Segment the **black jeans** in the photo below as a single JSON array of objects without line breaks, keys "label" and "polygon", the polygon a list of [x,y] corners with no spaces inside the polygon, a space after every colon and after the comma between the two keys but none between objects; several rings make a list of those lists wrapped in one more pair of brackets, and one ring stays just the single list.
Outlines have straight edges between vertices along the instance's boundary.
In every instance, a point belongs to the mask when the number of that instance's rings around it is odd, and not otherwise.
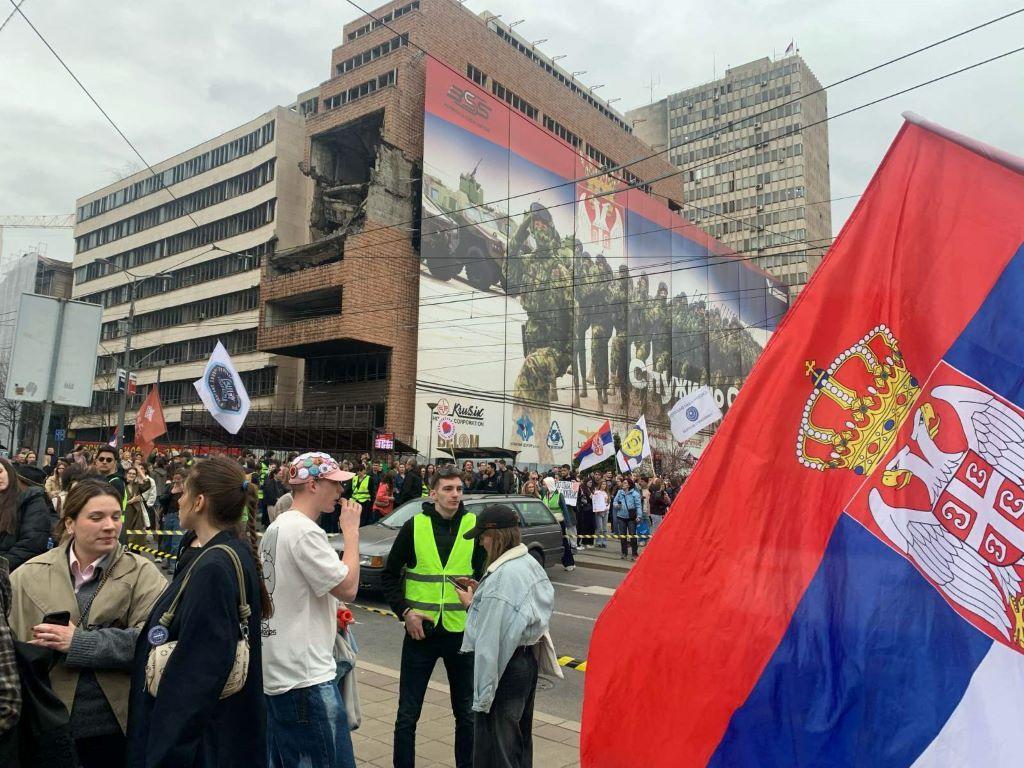
[{"label": "black jeans", "polygon": [[616,517],[614,526],[615,528],[615,533],[621,536],[629,536],[632,538],[620,538],[621,550],[622,555],[626,555],[628,549],[631,549],[631,553],[635,558],[638,554],[638,540],[636,537],[636,529],[637,521],[634,519],[625,519]]},{"label": "black jeans", "polygon": [[459,654],[464,634],[447,632],[436,629],[422,641],[413,640],[406,634],[403,645],[400,675],[398,708],[394,733],[393,759],[395,768],[413,768],[415,764],[415,742],[416,730],[429,680],[438,659],[443,659],[449,683],[451,704],[456,723],[454,748],[456,768],[471,768],[473,764],[473,654]]},{"label": "black jeans", "polygon": [[121,768],[125,767],[126,737],[119,732],[114,734],[76,739],[75,745],[80,765],[84,768]]},{"label": "black jeans", "polygon": [[473,763],[473,768],[530,768],[532,764],[532,725],[536,687],[538,678],[538,664],[532,648],[520,647],[513,655],[500,679],[490,711],[486,713],[475,712],[475,725]]}]

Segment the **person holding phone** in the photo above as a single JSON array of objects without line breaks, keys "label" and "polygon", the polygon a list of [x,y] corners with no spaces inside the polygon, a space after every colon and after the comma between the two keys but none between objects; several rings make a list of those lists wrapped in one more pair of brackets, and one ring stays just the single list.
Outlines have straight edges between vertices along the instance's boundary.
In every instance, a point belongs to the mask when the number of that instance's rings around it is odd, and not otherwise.
[{"label": "person holding phone", "polygon": [[125,736],[132,665],[137,638],[152,606],[166,586],[166,580],[152,562],[117,543],[121,528],[121,495],[105,481],[91,478],[78,481],[69,491],[63,506],[63,517],[54,535],[59,545],[27,562],[11,575],[12,597],[10,624],[15,639],[55,651],[55,663],[50,675],[52,688],[70,713],[70,726],[82,768],[116,768],[125,765]]},{"label": "person holding phone", "polygon": [[463,534],[464,538],[477,540],[487,553],[485,574],[478,584],[470,580],[462,580],[457,593],[460,601],[468,610],[462,652],[474,656],[473,708],[475,721],[473,768],[529,768],[532,764],[532,724],[537,679],[542,667],[547,675],[558,669],[548,630],[554,602],[554,589],[547,575],[522,542],[517,512],[505,504],[495,504],[484,508],[473,528]]}]

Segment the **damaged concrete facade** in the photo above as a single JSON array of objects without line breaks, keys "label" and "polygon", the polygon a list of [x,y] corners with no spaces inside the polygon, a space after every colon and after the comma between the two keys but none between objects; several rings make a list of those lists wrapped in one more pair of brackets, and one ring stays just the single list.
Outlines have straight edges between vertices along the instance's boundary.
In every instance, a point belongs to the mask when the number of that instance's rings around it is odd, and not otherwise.
[{"label": "damaged concrete facade", "polygon": [[[651,153],[618,112],[566,82],[567,74],[555,65],[545,66],[487,11],[476,15],[454,0],[398,0],[371,11],[375,18],[364,16],[343,27],[342,43],[331,53],[331,79],[297,97],[297,111],[306,118],[306,150],[301,169],[313,183],[308,244],[278,251],[265,261],[260,298],[259,349],[304,360],[304,373],[298,406],[305,409],[372,403],[377,427],[395,433],[399,441],[413,446],[419,288],[418,225],[423,148],[425,57],[420,48],[467,77],[479,68],[536,108],[531,118],[557,136],[567,131],[601,156],[623,162]],[[651,179],[674,169],[669,163],[655,158],[631,167],[636,179]],[[681,201],[683,184],[674,177],[653,185],[654,192]]]}]

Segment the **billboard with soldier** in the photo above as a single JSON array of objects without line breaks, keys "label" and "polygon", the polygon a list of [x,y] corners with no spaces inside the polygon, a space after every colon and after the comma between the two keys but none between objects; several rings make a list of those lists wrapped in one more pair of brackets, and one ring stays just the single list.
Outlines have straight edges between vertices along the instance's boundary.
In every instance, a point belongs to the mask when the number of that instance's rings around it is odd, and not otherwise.
[{"label": "billboard with soldier", "polygon": [[[604,173],[585,155],[487,91],[428,57],[425,113],[417,383],[417,433],[423,455],[462,446],[500,447],[521,451],[519,463],[568,462],[582,438],[607,418],[624,425],[644,414],[653,426],[667,424],[666,412],[678,396],[706,384],[726,410],[788,304],[786,289],[746,258],[729,250],[656,198]],[[434,428],[437,401],[451,409],[455,432],[440,436]]]}]

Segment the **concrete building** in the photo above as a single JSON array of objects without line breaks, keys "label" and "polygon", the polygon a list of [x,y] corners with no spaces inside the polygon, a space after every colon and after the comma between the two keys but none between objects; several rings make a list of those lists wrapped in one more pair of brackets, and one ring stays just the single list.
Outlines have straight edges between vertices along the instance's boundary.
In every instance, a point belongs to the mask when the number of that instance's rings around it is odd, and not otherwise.
[{"label": "concrete building", "polygon": [[155,176],[148,169],[77,199],[73,298],[101,304],[104,308],[92,411],[75,418],[76,440],[109,440],[117,422],[116,370],[123,367],[132,293],[135,299],[129,369],[137,372],[138,391],[128,405],[126,440],[133,439],[134,412],[154,382],[159,382],[170,442],[186,440],[180,414],[199,401],[191,382],[201,376],[206,362],[218,341],[223,342],[241,374],[255,409],[294,408],[301,385],[299,362],[257,350],[261,268],[270,252],[306,241],[310,182],[299,170],[305,143],[304,118],[291,108],[277,107],[240,126],[154,165]]},{"label": "concrete building", "polygon": [[[610,167],[649,153],[624,117],[492,13],[475,14],[453,0],[398,0],[344,26],[342,43],[331,52],[329,79],[297,98],[306,123],[305,169],[314,183],[308,244],[277,251],[267,262],[261,293],[259,348],[271,353],[305,358],[302,399],[305,409],[336,406],[366,407],[372,410],[372,426],[389,430],[406,446],[413,446],[419,289],[418,232],[422,170],[426,57],[420,47],[550,133],[569,143],[596,167]],[[674,170],[666,159],[652,159],[621,173],[623,180],[636,183]],[[672,200],[682,200],[683,182],[677,177],[654,184],[654,192]]]},{"label": "concrete building", "polygon": [[827,117],[826,93],[801,56],[791,55],[775,61],[764,58],[728,69],[723,77],[682,91],[626,113],[638,136],[655,149],[668,149],[668,160],[684,170],[684,214],[715,237],[736,250],[758,258],[759,265],[788,284],[794,298],[819,263],[832,238],[827,122],[815,126]]},{"label": "concrete building", "polygon": [[[5,387],[8,365],[13,348],[20,298],[22,293],[31,293],[58,298],[69,299],[72,294],[72,265],[68,262],[49,258],[38,253],[28,252],[9,262],[0,277],[0,444],[10,445],[12,452],[21,444],[37,445],[42,409],[39,404],[4,399],[2,395]],[[57,406],[58,418],[67,410]]]}]

